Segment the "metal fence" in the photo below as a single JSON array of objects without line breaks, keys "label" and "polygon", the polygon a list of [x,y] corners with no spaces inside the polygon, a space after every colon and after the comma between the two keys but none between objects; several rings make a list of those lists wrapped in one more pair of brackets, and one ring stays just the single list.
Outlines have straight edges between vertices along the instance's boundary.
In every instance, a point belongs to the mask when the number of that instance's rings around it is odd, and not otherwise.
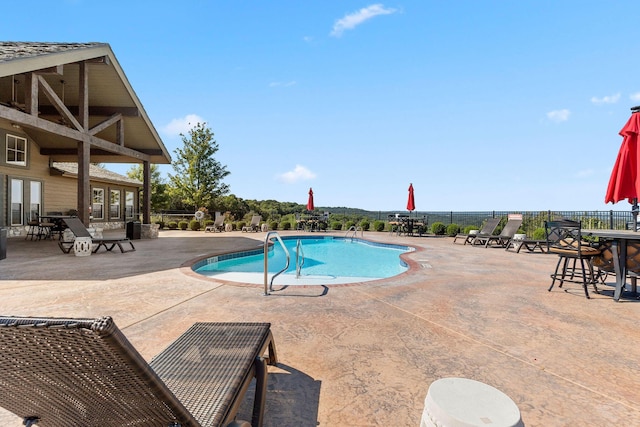
[{"label": "metal fence", "polygon": [[426,218],[430,225],[436,222],[441,222],[446,225],[457,224],[462,229],[468,226],[475,226],[480,228],[486,219],[500,217],[506,222],[508,214],[514,213],[523,215],[523,223],[521,228],[527,235],[532,236],[534,231],[539,228],[544,228],[545,221],[563,218],[582,222],[583,229],[610,229],[614,230],[633,229],[634,219],[631,211],[552,211],[489,211],[467,212],[414,212],[410,215],[420,218]]},{"label": "metal fence", "polygon": [[[468,226],[473,226],[479,229],[487,218],[502,218],[501,225],[505,224],[508,214],[515,213],[523,215],[523,223],[521,228],[528,236],[532,236],[535,230],[544,227],[544,222],[554,219],[565,218],[582,222],[583,228],[592,229],[604,229],[621,230],[634,228],[634,219],[631,211],[557,211],[547,210],[547,211],[419,211],[411,212],[410,217],[425,218],[429,229],[433,223],[440,222],[446,225],[457,224],[461,230]],[[351,214],[337,210],[330,213],[330,222],[334,220],[345,222],[357,218],[358,223],[363,217],[372,220],[388,221],[389,216],[394,216],[398,212],[386,211],[376,211],[360,212],[356,214]],[[166,222],[172,220],[176,221],[184,219],[189,220],[193,218],[193,212],[179,211],[171,211],[151,214]]]}]

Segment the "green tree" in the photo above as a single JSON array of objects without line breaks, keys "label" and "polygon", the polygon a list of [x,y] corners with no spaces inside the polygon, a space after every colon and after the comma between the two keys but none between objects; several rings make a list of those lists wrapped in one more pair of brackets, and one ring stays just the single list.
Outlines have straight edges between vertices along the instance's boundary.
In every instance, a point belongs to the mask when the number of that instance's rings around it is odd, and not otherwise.
[{"label": "green tree", "polygon": [[212,131],[203,123],[197,123],[189,132],[189,136],[181,135],[184,146],[175,150],[176,158],[172,165],[176,175],[169,174],[171,185],[171,191],[185,208],[197,209],[201,207],[207,207],[210,211],[214,208],[213,204],[216,198],[228,193],[229,186],[221,181],[231,173],[226,170],[226,166],[220,164],[214,157],[219,148]]},{"label": "green tree", "polygon": [[[162,177],[159,168],[157,164],[150,164],[151,188],[151,210],[154,212],[169,208],[169,195],[167,191],[167,186]],[[143,182],[144,179],[143,174],[143,164],[136,164],[129,169],[126,174],[128,177]]]}]

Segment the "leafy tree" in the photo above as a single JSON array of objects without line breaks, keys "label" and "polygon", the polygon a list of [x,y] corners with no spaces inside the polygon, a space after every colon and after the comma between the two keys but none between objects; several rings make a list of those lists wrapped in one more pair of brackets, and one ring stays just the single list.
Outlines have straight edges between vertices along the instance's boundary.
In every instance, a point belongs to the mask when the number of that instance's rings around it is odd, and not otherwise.
[{"label": "leafy tree", "polygon": [[203,123],[197,123],[189,132],[189,136],[181,135],[184,147],[176,149],[176,158],[172,165],[176,175],[169,174],[171,185],[171,192],[181,203],[186,208],[196,209],[200,207],[206,207],[211,211],[215,211],[213,204],[216,198],[228,193],[229,189],[228,185],[221,182],[229,173],[224,165],[215,160],[214,155],[219,148],[212,131]]},{"label": "leafy tree", "polygon": [[[154,212],[169,208],[169,195],[167,191],[167,185],[162,178],[157,164],[150,164],[151,190],[151,210]],[[129,169],[126,174],[128,177],[143,182],[144,178],[144,170],[142,164],[136,164]]]}]

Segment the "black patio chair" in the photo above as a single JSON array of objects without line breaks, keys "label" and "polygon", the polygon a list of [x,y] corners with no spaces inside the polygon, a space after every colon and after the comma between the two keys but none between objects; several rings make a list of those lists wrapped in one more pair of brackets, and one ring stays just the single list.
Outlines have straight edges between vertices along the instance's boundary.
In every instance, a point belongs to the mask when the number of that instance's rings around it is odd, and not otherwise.
[{"label": "black patio chair", "polygon": [[551,291],[557,279],[561,289],[564,282],[573,282],[582,284],[586,298],[590,298],[588,288],[588,284],[592,285],[596,293],[598,294],[597,281],[592,262],[595,257],[601,253],[600,249],[591,246],[582,240],[581,222],[564,219],[545,222],[545,230],[547,242],[547,252],[557,254],[559,258],[554,272],[551,276],[552,282],[548,290]]}]

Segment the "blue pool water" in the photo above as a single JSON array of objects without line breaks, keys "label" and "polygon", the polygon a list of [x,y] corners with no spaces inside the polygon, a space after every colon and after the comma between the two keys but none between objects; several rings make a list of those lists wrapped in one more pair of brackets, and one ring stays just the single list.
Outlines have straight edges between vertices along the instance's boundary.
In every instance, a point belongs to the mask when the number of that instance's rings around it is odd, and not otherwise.
[{"label": "blue pool water", "polygon": [[[369,242],[365,240],[327,236],[318,238],[313,236],[287,236],[282,239],[290,254],[290,265],[287,271],[276,278],[274,283],[287,284],[337,284],[376,280],[397,275],[407,270],[407,266],[400,258],[399,254],[412,250],[407,246],[391,245]],[[193,268],[197,273],[227,280],[261,284],[264,279],[264,262],[263,247],[259,249],[239,254],[232,254],[210,258],[197,263]],[[269,278],[286,266],[286,256],[280,244],[276,242],[268,255],[268,270]],[[300,238],[304,260],[300,278],[296,278],[295,260],[297,240]]]}]

